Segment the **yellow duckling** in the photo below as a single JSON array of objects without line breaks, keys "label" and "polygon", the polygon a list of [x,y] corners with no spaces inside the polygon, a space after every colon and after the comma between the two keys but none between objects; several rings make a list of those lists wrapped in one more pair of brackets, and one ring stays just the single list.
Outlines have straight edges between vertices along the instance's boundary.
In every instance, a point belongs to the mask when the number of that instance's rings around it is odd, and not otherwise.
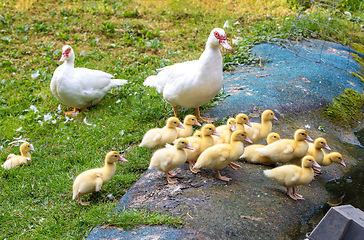
[{"label": "yellow duckling", "polygon": [[231,136],[232,134],[236,129],[236,122],[234,118],[229,118],[227,121],[226,125],[222,125],[216,128],[216,130],[219,134],[221,136],[213,136],[214,140],[214,144],[230,143]]},{"label": "yellow duckling", "polygon": [[153,155],[150,161],[149,169],[156,169],[165,173],[167,180],[169,184],[174,184],[178,182],[177,179],[170,179],[170,177],[173,177],[177,174],[170,171],[181,165],[185,163],[187,159],[187,154],[184,148],[192,150],[194,149],[188,144],[188,140],[185,138],[180,138],[175,140],[174,147],[169,147],[157,150]]},{"label": "yellow duckling", "polygon": [[[337,163],[345,167],[347,166],[343,160],[343,156],[339,152],[335,152],[327,153],[324,152],[324,157],[322,162],[318,164],[320,164],[322,166],[328,166],[332,164],[333,163]],[[315,174],[317,174],[321,173],[321,169],[314,168]]]},{"label": "yellow duckling", "polygon": [[318,138],[316,138],[313,143],[309,143],[309,148],[307,152],[307,154],[308,154],[314,157],[316,162],[317,162],[320,166],[324,158],[324,152],[323,148],[328,150],[331,151],[330,147],[327,145],[327,141],[324,138],[320,137]]},{"label": "yellow duckling", "polygon": [[235,118],[236,122],[236,129],[239,130],[245,130],[245,128],[244,124],[245,124],[250,127],[252,127],[251,123],[249,122],[249,118],[246,114],[242,113],[238,114]]},{"label": "yellow duckling", "polygon": [[[269,158],[262,155],[256,151],[254,150],[265,147],[267,145],[258,144],[254,144],[252,145],[246,146],[243,155],[241,155],[240,159],[244,160],[251,163],[258,164],[270,165],[275,164]],[[271,132],[267,137],[267,144],[270,144],[277,141],[281,139],[279,134],[275,132]]]},{"label": "yellow duckling", "polygon": [[1,166],[6,169],[10,169],[16,166],[26,164],[30,162],[31,160],[31,156],[29,152],[30,151],[35,151],[33,147],[30,143],[24,142],[25,143],[21,144],[19,148],[20,150],[21,155],[10,154],[8,155],[6,160]]},{"label": "yellow duckling", "polygon": [[139,146],[141,147],[145,146],[151,149],[162,147],[164,147],[166,143],[171,143],[176,139],[178,134],[176,128],[177,127],[184,129],[182,128],[184,128],[182,124],[180,122],[178,118],[174,117],[171,117],[166,120],[166,124],[167,125],[162,128],[154,128],[147,131],[142,140],[142,141]]},{"label": "yellow duckling", "polygon": [[[285,165],[281,166],[268,170],[264,170],[264,175],[275,180],[279,185],[286,187],[288,196],[295,200],[304,199],[301,195],[296,193],[295,188],[296,186],[309,184],[314,178],[314,174],[313,167],[321,167],[316,162],[313,156],[306,155],[308,156],[303,157],[301,167],[293,164]],[[292,192],[290,191],[292,188]]]},{"label": "yellow duckling", "polygon": [[191,137],[202,138],[202,134],[201,130],[196,130],[193,134],[193,136]]},{"label": "yellow duckling", "polygon": [[268,135],[272,130],[272,124],[271,120],[278,120],[275,116],[273,112],[273,111],[268,109],[263,112],[261,118],[261,123],[254,123],[256,122],[251,123],[252,127],[245,127],[245,131],[246,131],[248,136],[252,141],[253,143],[257,143],[258,141],[267,137]]},{"label": "yellow duckling", "polygon": [[216,131],[216,127],[212,124],[206,124],[200,130],[202,135],[201,138],[195,137],[188,137],[187,139],[193,150],[186,150],[187,154],[187,162],[188,160],[190,170],[194,172],[196,170],[193,170],[193,166],[195,162],[201,153],[208,148],[214,145],[214,140],[212,136],[213,135],[219,136],[218,132]]},{"label": "yellow duckling", "polygon": [[282,163],[286,163],[298,158],[302,158],[307,152],[308,148],[308,144],[305,140],[313,141],[308,135],[307,131],[303,129],[298,129],[294,135],[294,139],[283,139],[279,141],[274,142],[262,148],[259,148],[255,150],[262,155],[269,158],[272,162],[276,163],[278,162]]},{"label": "yellow duckling", "polygon": [[[252,127],[251,123],[249,122],[249,118],[246,114],[242,113],[239,113],[235,118],[236,126],[236,130],[245,130],[244,124],[249,125],[247,126]],[[222,125],[216,128],[220,135],[221,134],[225,134],[224,132],[229,130],[229,126],[226,124],[227,125]]]},{"label": "yellow duckling", "polygon": [[187,115],[184,119],[183,125],[184,129],[181,128],[177,128],[178,135],[177,138],[185,137],[184,138],[191,136],[193,132],[193,128],[192,125],[194,125],[201,126],[201,125],[197,120],[197,118],[193,115]]},{"label": "yellow duckling", "polygon": [[102,186],[108,182],[109,182],[115,173],[116,167],[116,161],[122,161],[126,162],[127,160],[121,156],[119,152],[115,151],[111,151],[106,155],[105,160],[105,164],[102,168],[98,168],[87,170],[78,175],[75,179],[73,185],[73,196],[72,201],[78,196],[77,203],[88,206],[89,202],[81,202],[81,195],[87,194],[100,191]]},{"label": "yellow duckling", "polygon": [[207,149],[203,152],[201,154],[198,158],[196,164],[194,165],[194,169],[206,168],[216,171],[216,177],[223,181],[229,181],[232,179],[225,176],[221,176],[219,170],[226,167],[233,161],[238,159],[244,151],[244,141],[251,142],[250,139],[246,136],[246,132],[243,130],[236,130],[232,135],[230,144],[221,144],[215,145]]}]

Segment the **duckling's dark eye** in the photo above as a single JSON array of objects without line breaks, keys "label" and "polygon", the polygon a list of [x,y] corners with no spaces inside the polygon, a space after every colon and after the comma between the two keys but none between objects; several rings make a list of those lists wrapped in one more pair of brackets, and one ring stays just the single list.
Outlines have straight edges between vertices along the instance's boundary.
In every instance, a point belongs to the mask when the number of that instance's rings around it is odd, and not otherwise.
[{"label": "duckling's dark eye", "polygon": [[338,157],[339,160],[341,160],[341,157]]},{"label": "duckling's dark eye", "polygon": [[177,123],[175,122],[174,122],[175,124]]},{"label": "duckling's dark eye", "polygon": [[209,130],[212,130],[212,128],[209,128]]},{"label": "duckling's dark eye", "polygon": [[114,155],[114,157],[117,157],[117,155]]},{"label": "duckling's dark eye", "polygon": [[180,143],[185,144],[185,142],[183,141]]}]

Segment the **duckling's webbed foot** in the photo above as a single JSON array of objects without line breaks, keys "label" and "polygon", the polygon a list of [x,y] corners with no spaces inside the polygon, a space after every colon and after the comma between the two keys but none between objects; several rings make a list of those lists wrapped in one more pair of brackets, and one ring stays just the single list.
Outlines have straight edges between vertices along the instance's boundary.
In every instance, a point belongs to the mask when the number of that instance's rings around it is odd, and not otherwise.
[{"label": "duckling's webbed foot", "polygon": [[241,166],[233,162],[232,161],[229,165],[233,170],[238,170],[236,169],[243,168]]},{"label": "duckling's webbed foot", "polygon": [[190,171],[196,174],[196,173],[201,172],[199,171],[201,170],[197,169],[194,168],[195,162],[191,160],[192,161],[188,161],[189,165]]},{"label": "duckling's webbed foot", "polygon": [[173,177],[177,175],[177,173],[171,172],[167,172],[167,174],[171,177]]},{"label": "duckling's webbed foot", "polygon": [[317,168],[313,167],[313,168],[315,175],[321,174],[322,172],[323,171],[319,168]]},{"label": "duckling's webbed foot", "polygon": [[171,179],[169,175],[169,172],[165,172],[166,178],[167,178],[167,182],[170,184],[174,184],[178,183],[178,180],[176,179]]},{"label": "duckling's webbed foot", "polygon": [[81,198],[81,194],[79,191],[77,195],[78,196],[77,203],[81,204],[81,205],[85,206],[90,204],[90,202],[82,202]]},{"label": "duckling's webbed foot", "polygon": [[221,176],[220,172],[218,171],[220,170],[215,170],[216,172],[216,178],[217,178],[223,181],[229,182],[229,181],[233,179],[231,178],[229,178],[225,176]]}]

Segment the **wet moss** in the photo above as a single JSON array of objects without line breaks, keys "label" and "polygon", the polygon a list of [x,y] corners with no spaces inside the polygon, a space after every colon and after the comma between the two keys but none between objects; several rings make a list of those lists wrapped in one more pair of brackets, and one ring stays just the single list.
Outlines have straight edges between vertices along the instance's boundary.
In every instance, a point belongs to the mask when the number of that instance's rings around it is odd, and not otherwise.
[{"label": "wet moss", "polygon": [[[356,61],[358,62],[361,68],[361,72],[355,72],[357,73],[351,72],[349,72],[353,75],[357,77],[364,83],[364,58],[361,58],[358,54],[352,53],[351,54],[355,60]],[[354,49],[356,51],[362,54],[364,54],[364,46],[360,44],[356,43],[353,43],[352,46]]]},{"label": "wet moss", "polygon": [[364,116],[363,112],[364,104],[364,97],[363,93],[350,89],[345,89],[342,95],[333,99],[333,103],[323,109],[323,115],[327,117],[334,122],[344,126],[344,125],[348,125],[352,127],[356,126],[358,121],[362,120]]}]

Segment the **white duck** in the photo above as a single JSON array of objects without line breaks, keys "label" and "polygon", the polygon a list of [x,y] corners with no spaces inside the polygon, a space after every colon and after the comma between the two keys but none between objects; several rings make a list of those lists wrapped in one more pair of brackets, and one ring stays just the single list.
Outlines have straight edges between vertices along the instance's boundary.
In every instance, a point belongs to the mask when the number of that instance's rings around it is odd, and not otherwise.
[{"label": "white duck", "polygon": [[111,88],[114,87],[126,84],[127,80],[117,79],[110,79],[114,76],[99,70],[95,70],[84,68],[74,68],[74,61],[75,57],[74,52],[71,46],[65,45],[62,49],[62,56],[60,61],[64,63],[55,70],[50,85],[51,90],[54,96],[63,104],[74,108],[74,111],[65,112],[66,115],[77,115],[80,110],[96,104],[100,101]]},{"label": "white duck", "polygon": [[220,28],[214,28],[211,32],[207,41],[205,50],[204,51],[198,60],[184,62],[165,67],[156,75],[149,76],[142,85],[153,87],[159,92],[168,103],[172,105],[175,117],[178,117],[178,107],[189,108],[194,108],[197,119],[204,122],[212,120],[210,119],[201,117],[200,114],[199,107],[209,101],[217,95],[222,87],[223,79],[223,65],[222,56],[219,47],[220,44],[225,48],[231,50],[231,46],[227,43],[225,31]]}]

